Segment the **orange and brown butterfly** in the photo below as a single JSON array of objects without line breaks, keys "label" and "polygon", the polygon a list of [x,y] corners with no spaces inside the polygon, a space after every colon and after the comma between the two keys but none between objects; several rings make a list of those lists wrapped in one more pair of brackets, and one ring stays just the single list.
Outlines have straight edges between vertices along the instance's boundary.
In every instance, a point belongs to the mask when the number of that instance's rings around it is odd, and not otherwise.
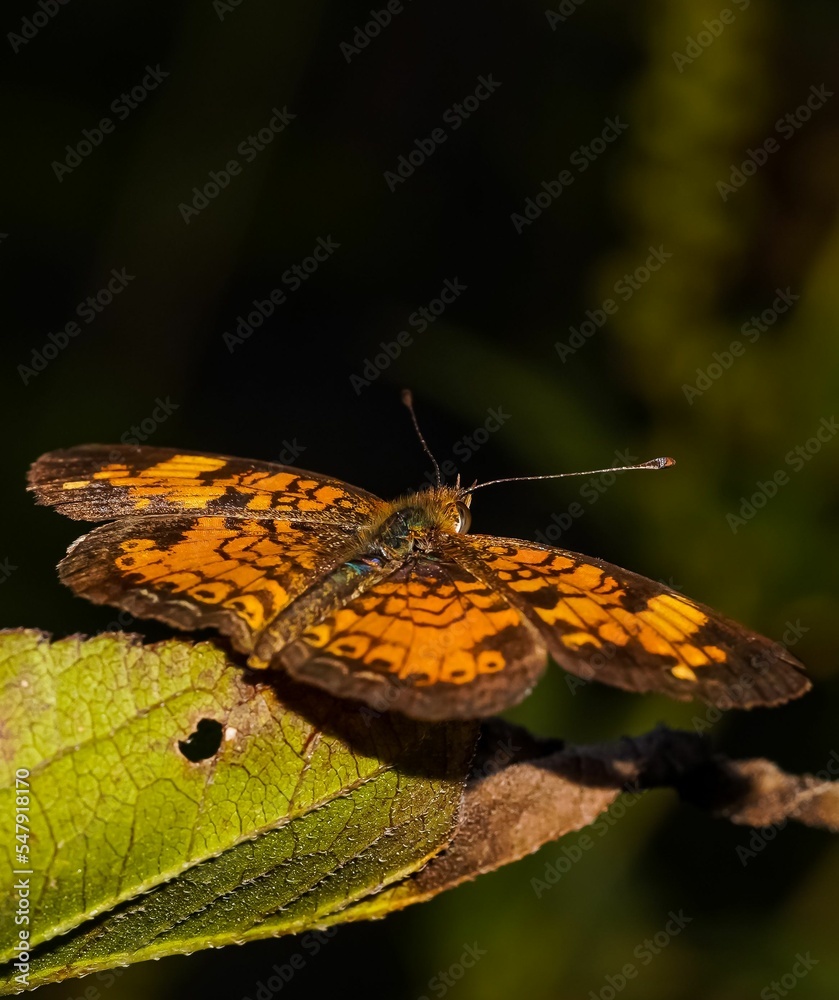
[{"label": "orange and brown butterfly", "polygon": [[59,567],[61,579],[79,595],[184,629],[212,627],[227,635],[253,668],[276,668],[327,691],[425,720],[484,717],[518,703],[533,687],[551,655],[567,672],[639,692],[661,692],[682,700],[697,697],[724,708],[774,705],[803,694],[810,686],[802,667],[783,647],[656,582],[591,557],[527,541],[467,533],[473,487],[437,485],[389,502],[332,478],[273,463],[157,447],[86,445],[48,453],[34,463],[28,479],[38,501],[78,520],[109,521],[74,542]]}]

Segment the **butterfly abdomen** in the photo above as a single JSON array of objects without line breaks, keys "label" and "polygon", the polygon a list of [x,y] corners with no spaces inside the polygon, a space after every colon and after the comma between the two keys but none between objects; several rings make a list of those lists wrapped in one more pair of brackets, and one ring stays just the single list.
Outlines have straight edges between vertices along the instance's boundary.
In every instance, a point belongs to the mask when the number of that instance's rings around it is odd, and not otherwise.
[{"label": "butterfly abdomen", "polygon": [[372,551],[355,555],[334,569],[325,577],[317,581],[295,600],[282,610],[257,639],[251,665],[256,667],[267,666],[276,652],[319,624],[330,611],[345,604],[371,585],[390,573],[394,567]]}]

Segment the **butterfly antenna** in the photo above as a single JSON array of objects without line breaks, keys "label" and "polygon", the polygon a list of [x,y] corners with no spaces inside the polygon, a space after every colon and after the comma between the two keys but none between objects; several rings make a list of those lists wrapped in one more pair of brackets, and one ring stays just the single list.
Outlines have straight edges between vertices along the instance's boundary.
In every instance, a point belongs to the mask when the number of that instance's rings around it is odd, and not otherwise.
[{"label": "butterfly antenna", "polygon": [[412,392],[407,389],[402,389],[402,401],[409,411],[415,431],[419,439],[425,453],[431,461],[435,471],[436,485],[439,489],[442,483],[440,468],[436,459],[430,449],[420,429],[414,409]]},{"label": "butterfly antenna", "polygon": [[672,466],[676,464],[674,459],[670,457],[659,457],[643,463],[588,471],[542,475],[502,478],[475,485],[469,488],[465,492],[470,494],[476,490],[487,486],[501,483],[540,480],[555,479],[575,476],[594,475],[612,472],[639,470],[656,470]]}]

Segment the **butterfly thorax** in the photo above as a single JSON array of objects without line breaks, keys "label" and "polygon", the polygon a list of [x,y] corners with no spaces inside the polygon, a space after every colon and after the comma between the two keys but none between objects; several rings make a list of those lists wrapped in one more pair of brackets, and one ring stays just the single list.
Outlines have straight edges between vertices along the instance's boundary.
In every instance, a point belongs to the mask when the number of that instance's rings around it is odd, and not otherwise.
[{"label": "butterfly thorax", "polygon": [[360,533],[359,547],[372,550],[392,559],[406,558],[412,554],[431,551],[441,534],[455,534],[469,530],[469,497],[461,488],[440,486],[430,488],[404,496],[385,506],[378,518]]},{"label": "butterfly thorax", "polygon": [[438,558],[445,538],[468,528],[468,495],[455,487],[432,487],[385,504],[374,518],[357,533],[342,562],[282,610],[256,641],[252,665],[269,660],[272,650],[292,642],[317,623],[335,606],[344,606],[410,561]]}]

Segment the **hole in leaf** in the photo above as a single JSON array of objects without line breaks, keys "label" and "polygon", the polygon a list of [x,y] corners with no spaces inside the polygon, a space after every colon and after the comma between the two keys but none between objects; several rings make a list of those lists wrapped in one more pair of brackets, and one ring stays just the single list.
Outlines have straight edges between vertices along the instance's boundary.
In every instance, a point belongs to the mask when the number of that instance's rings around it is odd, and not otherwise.
[{"label": "hole in leaf", "polygon": [[223,731],[221,723],[212,719],[201,719],[197,724],[195,731],[184,740],[178,741],[179,749],[186,758],[192,762],[199,762],[216,754],[221,744]]}]

